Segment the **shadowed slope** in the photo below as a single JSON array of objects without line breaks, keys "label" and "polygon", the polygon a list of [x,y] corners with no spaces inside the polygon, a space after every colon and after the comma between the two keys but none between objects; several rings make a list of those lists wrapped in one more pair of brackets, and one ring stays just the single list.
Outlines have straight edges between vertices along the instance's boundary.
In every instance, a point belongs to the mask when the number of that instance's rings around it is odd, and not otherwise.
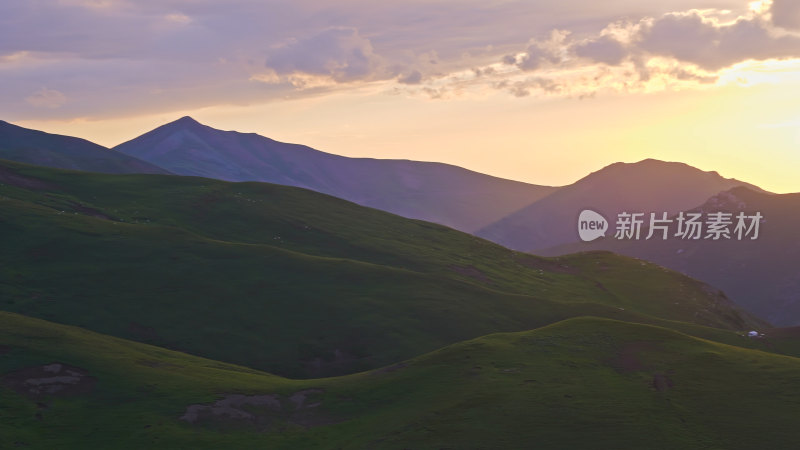
[{"label": "shadowed slope", "polygon": [[800,324],[800,242],[797,237],[800,226],[800,194],[767,194],[740,187],[714,196],[692,211],[712,212],[730,212],[734,218],[740,211],[750,215],[760,212],[763,216],[758,239],[728,240],[685,240],[681,238],[644,240],[601,239],[593,242],[567,245],[547,250],[546,254],[559,254],[601,249],[649,260],[689,275],[723,289],[736,303],[773,323],[787,326]]},{"label": "shadowed slope", "polygon": [[477,235],[510,248],[523,251],[535,251],[578,241],[577,222],[579,213],[587,208],[602,214],[611,221],[621,212],[666,213],[672,214],[694,208],[713,195],[737,186],[747,186],[755,190],[759,188],[737,180],[724,178],[715,172],[705,172],[685,164],[648,159],[635,163],[615,163],[589,175],[571,185],[562,188],[550,195],[478,231]]},{"label": "shadowed slope", "polygon": [[17,126],[0,120],[0,159],[12,160],[32,164],[51,167],[102,173],[139,173],[168,174],[166,170],[141,160],[79,138],[46,133]]},{"label": "shadowed slope", "polygon": [[231,181],[260,181],[307,188],[407,217],[431,221],[469,232],[474,231],[554,191],[556,188],[528,184],[489,176],[447,164],[411,161],[344,157],[323,152],[301,145],[282,143],[256,134],[218,130],[201,124],[189,117],[184,117],[118,146],[114,149],[142,159],[181,175],[192,175]]}]

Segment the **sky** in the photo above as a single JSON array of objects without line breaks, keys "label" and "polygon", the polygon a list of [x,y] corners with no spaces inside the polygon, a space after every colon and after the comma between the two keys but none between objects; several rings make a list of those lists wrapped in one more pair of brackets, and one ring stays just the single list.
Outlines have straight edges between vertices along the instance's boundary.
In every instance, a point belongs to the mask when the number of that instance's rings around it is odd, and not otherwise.
[{"label": "sky", "polygon": [[409,0],[402,1],[342,0],[336,2],[316,0],[3,0],[0,9],[0,119],[31,128],[85,138],[111,147],[187,114],[215,128],[252,132],[346,156],[442,161],[497,176],[544,185],[565,185],[616,161],[632,162],[649,158],[683,162],[756,184],[774,192],[800,192],[800,0],[661,0],[655,3],[636,0]]}]

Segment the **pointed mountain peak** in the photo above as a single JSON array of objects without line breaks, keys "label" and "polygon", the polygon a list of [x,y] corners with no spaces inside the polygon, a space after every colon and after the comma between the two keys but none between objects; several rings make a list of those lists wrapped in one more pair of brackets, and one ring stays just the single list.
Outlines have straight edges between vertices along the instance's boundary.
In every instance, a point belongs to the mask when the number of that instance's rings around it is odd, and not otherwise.
[{"label": "pointed mountain peak", "polygon": [[204,124],[189,116],[183,116],[177,120],[164,124],[139,137],[154,135],[163,136],[163,133],[171,133],[188,130],[194,133],[202,133],[205,135],[211,134],[218,135],[237,135],[254,137],[272,142],[273,140],[255,133],[243,133],[236,131],[223,130]]},{"label": "pointed mountain peak", "polygon": [[166,125],[177,125],[181,126],[190,127],[202,126],[202,124],[193,118],[189,116],[184,116]]},{"label": "pointed mountain peak", "polygon": [[214,129],[201,123],[189,116],[184,116],[171,122],[166,123],[143,135],[146,136],[153,134],[158,135],[163,135],[163,133],[171,134],[176,132],[188,130],[194,132],[212,130]]}]

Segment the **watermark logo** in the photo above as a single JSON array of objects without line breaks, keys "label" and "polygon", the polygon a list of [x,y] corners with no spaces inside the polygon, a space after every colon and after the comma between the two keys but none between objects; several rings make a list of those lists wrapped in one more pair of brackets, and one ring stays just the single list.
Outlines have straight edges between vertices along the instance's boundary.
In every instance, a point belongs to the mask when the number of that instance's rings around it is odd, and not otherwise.
[{"label": "watermark logo", "polygon": [[579,216],[578,223],[579,227],[578,228],[580,239],[585,242],[589,242],[601,237],[605,237],[606,232],[608,229],[608,221],[600,214],[592,210],[582,210]]},{"label": "watermark logo", "polygon": [[[639,213],[623,212],[618,214],[616,219],[614,238],[618,240],[642,240],[676,238],[686,240],[755,240],[759,238],[761,224],[765,222],[764,216],[758,211],[754,214],[718,212],[705,213],[697,212],[681,212],[676,216],[668,217],[668,213]],[[599,213],[587,209],[580,213],[578,223],[579,236],[582,241],[589,242],[605,236],[609,226],[608,221]]]}]

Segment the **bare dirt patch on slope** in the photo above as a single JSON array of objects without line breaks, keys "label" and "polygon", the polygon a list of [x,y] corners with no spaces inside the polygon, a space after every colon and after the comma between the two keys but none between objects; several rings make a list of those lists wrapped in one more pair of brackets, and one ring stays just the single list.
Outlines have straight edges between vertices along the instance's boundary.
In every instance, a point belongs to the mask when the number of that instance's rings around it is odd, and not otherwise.
[{"label": "bare dirt patch on slope", "polygon": [[6,167],[0,166],[0,183],[27,189],[40,190],[49,190],[58,189],[54,185],[35,178],[22,175],[19,174]]},{"label": "bare dirt patch on slope", "polygon": [[90,376],[86,370],[60,363],[56,362],[45,365],[30,367],[6,374],[2,378],[2,384],[29,398],[39,398],[55,396],[76,395],[88,394],[92,392],[97,381],[95,377]]},{"label": "bare dirt patch on slope", "polygon": [[228,394],[213,403],[188,405],[184,414],[178,419],[194,425],[218,428],[242,427],[253,428],[263,432],[281,431],[291,426],[297,426],[308,428],[341,422],[322,411],[322,395],[324,391],[320,389],[306,389],[284,396],[277,394],[252,395]]}]

